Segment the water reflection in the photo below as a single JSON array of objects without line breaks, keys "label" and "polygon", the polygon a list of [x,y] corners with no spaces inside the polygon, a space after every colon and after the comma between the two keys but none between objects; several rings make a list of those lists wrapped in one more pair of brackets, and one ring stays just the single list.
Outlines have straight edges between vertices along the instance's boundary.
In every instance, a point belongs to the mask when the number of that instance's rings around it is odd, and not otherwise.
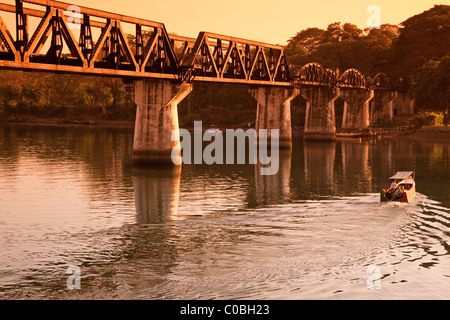
[{"label": "water reflection", "polygon": [[[285,150],[280,154],[279,171],[274,175],[261,175],[261,165],[186,165],[173,171],[169,168],[133,169],[133,182],[139,223],[160,223],[177,219],[187,215],[200,215],[210,212],[251,208],[292,201],[331,196],[347,196],[356,194],[377,193],[386,185],[387,178],[399,170],[417,170],[417,144],[407,143],[403,140],[379,139],[344,139],[333,142],[320,142],[304,141],[300,139],[294,141],[295,148],[291,151]],[[448,155],[448,147],[433,148],[431,154],[439,154],[439,159]],[[437,156],[432,156],[432,160]]]},{"label": "water reflection", "polygon": [[136,206],[136,220],[138,224],[158,224],[163,223],[177,219],[179,195],[180,191],[181,174],[182,166],[173,167],[167,166],[160,166],[162,167],[136,168],[133,169],[133,182]]},{"label": "water reflection", "polygon": [[373,178],[372,171],[369,161],[369,140],[341,140],[342,166],[342,172],[341,179],[344,184],[349,186],[349,192],[354,193],[369,193],[373,191],[372,178]]},{"label": "water reflection", "polygon": [[[386,139],[337,140],[331,143],[317,143],[295,138],[292,151],[280,154],[279,172],[272,176],[261,176],[260,165],[186,165],[178,168],[166,167],[135,168],[131,165],[132,131],[97,128],[54,128],[23,126],[0,126],[0,273],[0,296],[24,298],[149,298],[153,299],[230,298],[301,298],[418,297],[421,292],[441,297],[449,294],[450,220],[450,150],[448,144],[401,137]],[[418,197],[411,205],[379,204],[378,193],[389,175],[398,170],[416,170]],[[368,293],[366,286],[366,267],[371,264],[380,265],[383,275],[383,291]],[[70,293],[65,286],[67,265],[79,265],[82,269],[84,290]]]},{"label": "water reflection", "polygon": [[254,186],[255,184],[256,205],[266,205],[272,203],[278,203],[286,201],[290,198],[291,167],[292,155],[292,151],[288,149],[289,150],[280,150],[279,161],[279,169],[277,173],[273,175],[261,175],[261,169],[262,165],[260,164],[255,165],[254,169],[255,175]]},{"label": "water reflection", "polygon": [[333,195],[336,191],[336,184],[334,180],[334,175],[336,151],[336,142],[324,142],[305,141],[303,145],[305,174],[305,184],[310,193],[317,195]]}]

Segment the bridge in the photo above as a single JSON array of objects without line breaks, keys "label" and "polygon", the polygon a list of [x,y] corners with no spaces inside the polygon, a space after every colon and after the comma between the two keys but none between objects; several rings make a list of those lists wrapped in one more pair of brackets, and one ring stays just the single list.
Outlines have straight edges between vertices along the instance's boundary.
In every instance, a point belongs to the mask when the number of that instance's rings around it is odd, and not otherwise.
[{"label": "bridge", "polygon": [[208,82],[246,84],[258,104],[256,119],[256,129],[280,129],[280,148],[291,148],[292,140],[290,106],[294,98],[300,95],[307,101],[305,129],[305,139],[334,139],[336,135],[334,101],[340,96],[344,101],[343,129],[367,129],[372,123],[392,121],[394,108],[404,113],[412,113],[413,103],[406,93],[409,85],[407,79],[401,79],[395,86],[389,77],[381,73],[370,79],[354,68],[341,73],[328,69],[316,63],[311,63],[297,69],[290,65],[284,46],[276,45],[206,32],[200,32],[197,38],[185,37],[168,33],[163,23],[132,17],[51,0],[15,0],[15,5],[0,3],[0,11],[15,18],[15,38],[0,14],[0,68],[7,69],[82,74],[123,78],[134,83],[134,99],[137,105],[133,158],[136,163],[172,163],[171,154],[173,147],[179,144],[179,140],[172,141],[172,132],[178,128],[177,106],[193,89],[193,82]]}]

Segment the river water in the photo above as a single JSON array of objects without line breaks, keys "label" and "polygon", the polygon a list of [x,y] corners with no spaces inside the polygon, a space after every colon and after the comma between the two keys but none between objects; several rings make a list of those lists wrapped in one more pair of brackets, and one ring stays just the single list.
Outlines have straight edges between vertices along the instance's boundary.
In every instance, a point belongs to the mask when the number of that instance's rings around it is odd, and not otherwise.
[{"label": "river water", "polygon": [[[295,136],[293,151],[281,153],[279,173],[273,176],[261,176],[258,165],[185,165],[181,168],[153,167],[133,167],[131,161],[133,130],[90,127],[49,127],[0,124],[0,298],[7,299],[372,299],[450,299],[450,144],[433,141],[415,140],[409,137],[341,140],[331,143],[306,142]],[[418,193],[411,204],[379,203],[379,190],[386,186],[388,176],[400,170],[415,170]],[[79,289],[68,290],[74,282],[73,267],[79,271]]]}]

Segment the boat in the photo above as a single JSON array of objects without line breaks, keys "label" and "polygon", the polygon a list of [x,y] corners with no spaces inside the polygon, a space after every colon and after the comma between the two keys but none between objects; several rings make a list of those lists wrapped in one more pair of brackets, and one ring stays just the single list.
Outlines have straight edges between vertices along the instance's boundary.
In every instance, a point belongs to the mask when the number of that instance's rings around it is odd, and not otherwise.
[{"label": "boat", "polygon": [[391,183],[389,188],[383,189],[380,195],[381,202],[388,201],[393,201],[398,202],[409,203],[414,197],[416,192],[415,185],[415,171],[399,171],[393,176],[389,178]]}]

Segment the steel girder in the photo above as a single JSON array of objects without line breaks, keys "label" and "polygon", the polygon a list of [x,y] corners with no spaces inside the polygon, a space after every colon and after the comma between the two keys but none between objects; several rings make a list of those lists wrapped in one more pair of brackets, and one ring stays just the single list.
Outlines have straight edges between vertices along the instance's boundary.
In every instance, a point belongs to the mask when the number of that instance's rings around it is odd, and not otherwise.
[{"label": "steel girder", "polygon": [[208,78],[226,82],[261,82],[286,85],[290,85],[292,79],[286,54],[283,46],[275,45],[205,32],[201,32],[196,40],[185,38],[185,46],[183,50],[189,53],[182,58],[182,66],[191,63],[184,59],[201,59],[195,67],[197,69],[195,78],[199,81],[208,81]]},{"label": "steel girder", "polygon": [[[4,21],[0,17],[0,67],[27,70],[41,70],[105,75],[112,76],[146,78],[160,78],[177,79],[179,70],[179,64],[164,24],[82,7],[76,7],[80,16],[70,14],[71,5],[57,1],[37,0],[16,0],[15,6],[0,3],[0,11],[13,12],[16,16],[16,39],[12,37]],[[136,43],[132,44],[122,28],[123,23],[135,25],[136,35]],[[32,33],[29,33],[28,16],[40,18],[39,23]],[[39,10],[23,7],[27,3],[44,6],[45,10]],[[142,35],[142,28],[148,29],[149,38],[144,41]],[[93,27],[100,31],[98,37],[94,36]],[[80,31],[74,32],[74,23]],[[74,36],[79,32],[79,37]]]},{"label": "steel girder", "polygon": [[[243,39],[206,32],[200,32],[197,38],[192,38],[169,34],[163,23],[77,6],[78,15],[71,15],[71,4],[49,0],[16,0],[16,5],[0,4],[0,11],[14,13],[16,18],[15,39],[10,33],[3,19],[0,16],[0,68],[89,74],[121,77],[126,78],[144,78],[167,79],[184,82],[201,81],[205,82],[238,83],[253,85],[297,87],[308,86],[335,86],[364,89],[375,88],[381,90],[408,90],[411,82],[406,78],[401,78],[395,87],[391,79],[381,72],[373,78],[366,77],[356,69],[348,69],[340,76],[338,71],[327,69],[318,63],[310,63],[297,70],[289,64],[284,46]],[[39,18],[38,26],[30,33],[29,17]],[[124,33],[123,25],[134,25],[135,34],[131,35]],[[73,31],[73,24],[78,26],[79,31]],[[24,7],[24,4],[33,4],[32,8]],[[41,6],[45,10],[37,10],[35,5]]]},{"label": "steel girder", "polygon": [[[78,6],[76,16],[71,11],[72,5],[58,1],[42,0],[16,0],[16,6],[0,3],[0,10],[16,14],[16,38],[12,37],[4,21],[0,18],[0,67],[14,69],[77,73],[138,78],[161,78],[187,82],[198,81],[224,82],[287,86],[291,86],[291,80],[288,62],[283,47],[253,41],[201,32],[197,39],[176,36],[168,33],[163,23],[156,22]],[[40,19],[36,28],[31,31],[28,22],[28,17],[36,17]],[[131,37],[122,30],[125,24],[134,26],[135,34]],[[45,10],[37,10],[35,6],[26,8],[23,4],[41,5]],[[177,46],[180,41],[184,44],[180,52]],[[78,32],[73,30],[73,22],[77,25]]]}]

